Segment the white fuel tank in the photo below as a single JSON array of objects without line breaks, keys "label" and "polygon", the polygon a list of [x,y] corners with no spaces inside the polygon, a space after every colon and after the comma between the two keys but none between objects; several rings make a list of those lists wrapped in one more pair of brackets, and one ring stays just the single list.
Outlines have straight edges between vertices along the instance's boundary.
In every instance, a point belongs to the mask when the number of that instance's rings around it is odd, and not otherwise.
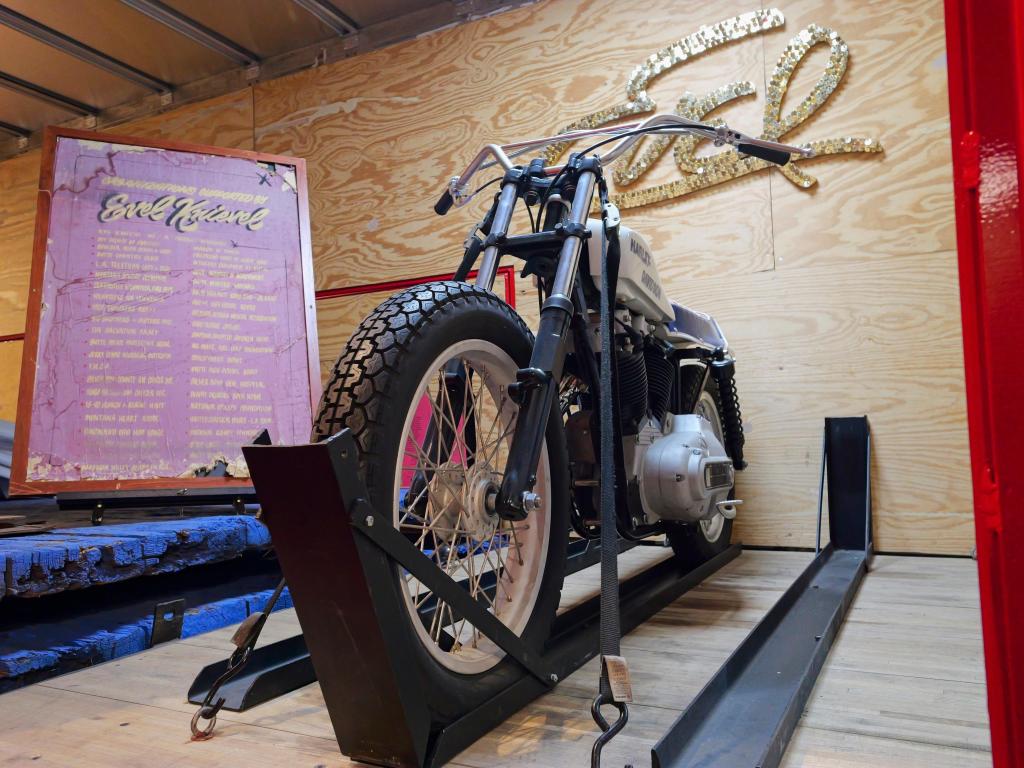
[{"label": "white fuel tank", "polygon": [[[620,252],[621,253],[617,289],[617,300],[632,310],[641,314],[651,322],[671,322],[674,318],[672,306],[664,291],[650,247],[640,234],[621,224],[619,230]],[[590,272],[597,286],[601,273],[601,257],[603,229],[601,220],[591,219],[586,223],[592,235],[588,242]]]}]

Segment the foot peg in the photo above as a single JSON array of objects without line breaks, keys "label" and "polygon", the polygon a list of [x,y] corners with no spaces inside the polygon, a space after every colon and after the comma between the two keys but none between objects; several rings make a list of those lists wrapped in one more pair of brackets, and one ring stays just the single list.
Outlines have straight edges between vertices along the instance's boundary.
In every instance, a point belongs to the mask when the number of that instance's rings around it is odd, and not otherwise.
[{"label": "foot peg", "polygon": [[731,520],[735,518],[737,513],[736,507],[742,505],[744,501],[737,499],[730,499],[717,502],[716,509],[724,518]]}]

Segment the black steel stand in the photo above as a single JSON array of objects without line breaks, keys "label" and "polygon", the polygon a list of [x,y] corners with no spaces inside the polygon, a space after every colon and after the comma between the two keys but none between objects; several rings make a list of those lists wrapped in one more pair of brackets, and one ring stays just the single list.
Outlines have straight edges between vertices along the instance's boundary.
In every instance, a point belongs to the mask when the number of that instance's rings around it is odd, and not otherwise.
[{"label": "black steel stand", "polygon": [[[720,669],[652,750],[653,768],[777,768],[846,613],[867,570],[871,554],[870,439],[867,417],[826,418],[818,515],[819,552],[816,557]],[[820,550],[821,504],[827,469],[830,544]]]},{"label": "black steel stand", "polygon": [[[223,684],[219,693],[225,700],[222,709],[238,712],[244,711],[316,681],[316,674],[302,635],[298,634],[257,648],[252,652],[243,673]],[[600,557],[600,543],[596,540],[577,539],[569,543],[566,576],[597,564]],[[229,658],[205,666],[196,677],[188,691],[188,701],[196,706],[203,703],[211,686],[225,673],[229,665]],[[632,549],[638,543],[620,539],[619,554]]]},{"label": "black steel stand", "polygon": [[[302,630],[342,752],[354,759],[381,765],[422,768],[442,764],[597,654],[598,598],[594,598],[557,617],[551,639],[542,650],[525,645],[461,586],[426,557],[369,505],[357,470],[356,445],[347,430],[322,443],[289,447],[250,445],[243,449],[295,606]],[[500,693],[481,707],[467,710],[445,724],[432,723],[425,703],[427,690],[419,671],[407,663],[418,640],[407,631],[406,607],[393,579],[395,564],[405,568],[519,663],[520,674]],[[688,573],[672,557],[621,583],[622,630],[631,630],[739,554],[738,545]]]}]

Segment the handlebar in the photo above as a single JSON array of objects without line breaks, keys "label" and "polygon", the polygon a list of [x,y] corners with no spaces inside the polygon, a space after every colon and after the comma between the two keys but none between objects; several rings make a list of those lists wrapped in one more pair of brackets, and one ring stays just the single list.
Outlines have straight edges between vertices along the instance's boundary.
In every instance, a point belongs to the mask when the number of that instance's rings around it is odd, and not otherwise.
[{"label": "handlebar", "polygon": [[449,211],[453,204],[454,200],[451,193],[446,189],[443,193],[438,201],[434,206],[434,211],[439,215],[443,216]]},{"label": "handlebar", "polygon": [[[649,133],[695,135],[711,140],[717,146],[728,144],[745,154],[780,165],[787,164],[793,155],[812,158],[814,150],[748,136],[725,126],[714,126],[669,113],[655,114],[645,121],[601,128],[578,130],[550,136],[502,145],[488,144],[481,149],[473,160],[459,176],[451,178],[445,191],[433,208],[438,215],[445,215],[453,205],[462,207],[474,197],[468,191],[469,181],[478,171],[500,165],[505,171],[512,168],[514,158],[525,153],[558,143],[571,143],[583,138],[597,136],[622,137],[610,150],[599,156],[603,165],[610,165],[645,135]],[[549,166],[544,169],[545,175],[553,175],[562,170],[563,166]]]}]

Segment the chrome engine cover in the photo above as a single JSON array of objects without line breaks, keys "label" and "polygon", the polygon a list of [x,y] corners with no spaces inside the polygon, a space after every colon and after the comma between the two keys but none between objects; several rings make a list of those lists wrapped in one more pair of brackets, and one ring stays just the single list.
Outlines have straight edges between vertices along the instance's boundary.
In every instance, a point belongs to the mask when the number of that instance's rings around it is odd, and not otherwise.
[{"label": "chrome engine cover", "polygon": [[648,516],[655,516],[663,520],[692,523],[712,517],[718,510],[718,505],[727,500],[734,483],[734,469],[731,461],[708,420],[697,414],[667,414],[663,435],[651,443],[643,453],[642,466],[639,475],[639,488],[644,509]]}]

